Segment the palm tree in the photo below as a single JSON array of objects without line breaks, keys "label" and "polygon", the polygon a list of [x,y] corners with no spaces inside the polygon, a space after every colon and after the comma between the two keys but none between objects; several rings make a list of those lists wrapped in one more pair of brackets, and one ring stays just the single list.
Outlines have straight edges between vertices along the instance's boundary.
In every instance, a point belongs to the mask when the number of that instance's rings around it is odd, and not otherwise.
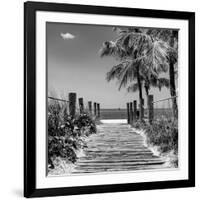
[{"label": "palm tree", "polygon": [[139,92],[140,108],[140,120],[144,119],[143,118],[144,111],[142,102],[143,104],[142,85],[141,78],[142,78],[140,74],[140,69],[139,65],[140,65],[137,61],[137,59],[135,59],[131,61],[123,61],[119,64],[115,66],[107,73],[107,78],[106,76],[107,81],[110,81],[114,79],[117,79],[119,84],[119,91],[122,87],[126,87],[127,84],[132,81],[137,80],[138,88]]},{"label": "palm tree", "polygon": [[[118,55],[117,59],[120,59],[121,61],[122,62],[115,66],[107,73],[107,78],[106,76],[107,81],[111,81],[113,79],[117,79],[119,83],[119,91],[122,87],[126,87],[126,86],[129,82],[134,80],[137,79],[138,86],[139,90],[140,110],[140,120],[144,119],[143,118],[143,109],[142,98],[143,100],[142,93],[142,89],[141,80],[139,69],[140,71],[140,64],[139,60],[135,57],[131,59],[130,57],[126,56],[126,54],[123,48],[117,45],[115,46],[114,47],[112,42],[106,42],[101,50],[101,56],[109,55],[113,55],[115,57]],[[106,51],[106,55],[105,53]]]},{"label": "palm tree", "polygon": [[169,49],[168,47],[168,65],[169,71],[168,69],[169,74],[170,86],[170,92],[172,99],[173,112],[174,118],[178,118],[178,107],[176,97],[176,86],[175,82],[176,76],[175,78],[176,70],[176,65],[178,58],[178,32],[177,30],[159,29],[161,30],[155,29],[150,29],[147,34],[151,35],[154,37],[156,37],[167,43],[170,47]]},{"label": "palm tree", "polygon": [[[169,68],[170,84],[170,91],[172,98],[173,96],[172,100],[173,104],[171,105],[173,105],[173,109],[174,117],[177,118],[178,118],[178,108],[176,98],[173,97],[176,97],[176,93],[175,78],[175,64],[177,61],[176,52],[170,51],[169,54]],[[176,35],[177,37],[178,35],[176,31],[172,31],[171,33],[169,43],[171,48],[172,46],[173,50],[175,46]]]},{"label": "palm tree", "polygon": [[164,42],[159,40],[155,40],[151,35],[146,34],[146,30],[142,29],[134,28],[127,28],[125,29],[115,28],[118,34],[116,41],[104,42],[103,46],[100,51],[101,57],[106,56],[112,56],[121,62],[116,66],[115,65],[107,75],[107,80],[109,81],[115,78],[119,81],[119,90],[122,86],[125,87],[129,83],[136,79],[138,87],[139,92],[140,110],[140,120],[144,119],[143,118],[143,109],[142,86],[142,74],[144,70],[148,76],[154,75],[156,77],[162,71],[166,71],[166,66],[167,46]]}]

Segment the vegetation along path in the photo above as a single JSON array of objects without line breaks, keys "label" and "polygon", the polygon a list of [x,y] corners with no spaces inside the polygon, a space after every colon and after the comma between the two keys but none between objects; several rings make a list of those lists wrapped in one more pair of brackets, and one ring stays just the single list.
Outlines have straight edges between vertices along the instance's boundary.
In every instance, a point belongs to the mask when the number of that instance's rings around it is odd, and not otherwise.
[{"label": "vegetation along path", "polygon": [[139,134],[133,131],[133,130],[129,125],[125,124],[119,124],[105,123],[98,126],[98,133],[90,136],[87,143],[88,148],[86,148],[84,156],[79,158],[76,163],[75,169],[73,173],[92,173],[112,171],[122,171],[135,170],[154,169],[165,168],[165,161],[160,157],[154,155],[153,152],[144,145],[144,138]]}]

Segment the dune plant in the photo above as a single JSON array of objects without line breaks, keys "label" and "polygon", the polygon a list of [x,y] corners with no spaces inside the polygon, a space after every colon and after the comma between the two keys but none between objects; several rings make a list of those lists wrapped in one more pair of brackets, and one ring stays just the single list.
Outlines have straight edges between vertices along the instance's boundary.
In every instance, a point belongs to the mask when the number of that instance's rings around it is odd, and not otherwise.
[{"label": "dune plant", "polygon": [[143,129],[145,131],[146,139],[147,144],[150,145],[157,146],[161,154],[162,153],[167,153],[173,151],[173,153],[177,155],[178,153],[178,122],[177,120],[173,120],[169,118],[160,118],[160,120],[155,121],[151,124],[146,123],[143,121],[144,122],[139,122],[139,121],[134,124],[134,127],[139,129]]},{"label": "dune plant", "polygon": [[59,157],[65,159],[70,162],[75,163],[77,159],[77,150],[87,147],[84,141],[84,137],[86,137],[91,134],[96,133],[96,126],[94,122],[89,115],[85,114],[79,114],[73,118],[67,114],[66,107],[62,105],[55,101],[48,104],[48,160],[49,168],[54,168],[53,159]]}]

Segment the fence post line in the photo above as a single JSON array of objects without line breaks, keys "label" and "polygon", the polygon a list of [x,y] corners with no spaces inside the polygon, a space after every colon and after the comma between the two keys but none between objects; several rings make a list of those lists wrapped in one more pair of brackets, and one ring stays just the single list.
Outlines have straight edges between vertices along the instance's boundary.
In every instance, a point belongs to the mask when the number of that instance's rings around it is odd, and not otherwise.
[{"label": "fence post line", "polygon": [[97,113],[98,119],[100,116],[100,105],[101,104],[97,103]]},{"label": "fence post line", "polygon": [[97,103],[95,101],[93,105],[94,109],[94,116],[96,116],[97,107]]},{"label": "fence post line", "polygon": [[148,95],[148,109],[149,107],[148,114],[148,119],[150,124],[152,124],[154,116],[153,100],[153,95]]},{"label": "fence post line", "polygon": [[133,103],[131,102],[129,103],[130,107],[129,105],[130,113],[130,123],[132,126],[133,122]]},{"label": "fence post line", "polygon": [[135,99],[133,102],[133,121],[136,122],[137,118],[137,101]]},{"label": "fence post line", "polygon": [[129,103],[127,103],[127,122],[129,125],[130,121],[130,114]]},{"label": "fence post line", "polygon": [[83,114],[84,112],[84,105],[83,98],[79,98],[78,101],[79,99],[79,104],[80,114]]},{"label": "fence post line", "polygon": [[92,115],[92,101],[88,101],[89,114]]},{"label": "fence post line", "polygon": [[69,93],[68,97],[69,101],[69,116],[70,114],[73,118],[75,116],[76,112],[76,93]]}]

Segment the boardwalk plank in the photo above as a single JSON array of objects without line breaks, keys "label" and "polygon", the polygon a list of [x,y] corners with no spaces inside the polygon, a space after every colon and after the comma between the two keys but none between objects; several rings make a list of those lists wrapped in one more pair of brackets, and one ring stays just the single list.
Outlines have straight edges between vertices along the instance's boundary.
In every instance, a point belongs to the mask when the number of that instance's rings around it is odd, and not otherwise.
[{"label": "boardwalk plank", "polygon": [[111,171],[126,171],[143,170],[160,169],[164,168],[165,161],[161,158],[157,156],[153,155],[152,151],[144,145],[144,138],[140,135],[136,133],[131,129],[129,125],[123,124],[102,124],[98,126],[98,133],[94,135],[90,136],[87,142],[87,146],[84,156],[78,159],[76,163],[75,169],[73,173],[97,173]]}]

